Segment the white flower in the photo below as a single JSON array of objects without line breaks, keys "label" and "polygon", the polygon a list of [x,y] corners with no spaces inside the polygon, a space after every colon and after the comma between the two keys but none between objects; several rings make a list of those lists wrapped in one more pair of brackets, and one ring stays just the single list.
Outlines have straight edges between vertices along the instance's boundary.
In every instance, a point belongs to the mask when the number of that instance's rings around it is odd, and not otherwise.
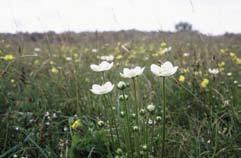
[{"label": "white flower", "polygon": [[147,107],[147,109],[149,112],[153,112],[155,110],[155,106],[153,104],[149,104]]},{"label": "white flower", "polygon": [[142,74],[145,68],[145,67],[142,68],[138,66],[136,67],[131,69],[125,68],[123,69],[123,73],[120,73],[120,75],[124,78],[133,78],[138,76]]},{"label": "white flower", "polygon": [[172,47],[168,47],[163,49],[163,53],[166,53],[171,51],[172,49]]},{"label": "white flower", "polygon": [[73,59],[70,57],[66,57],[66,59],[65,57],[66,61],[71,61]]},{"label": "white flower", "polygon": [[110,82],[106,82],[105,84],[101,85],[94,84],[92,85],[92,89],[90,89],[91,92],[98,95],[106,94],[112,91],[114,87],[114,85]]},{"label": "white flower", "polygon": [[210,67],[208,70],[210,74],[214,74],[215,75],[219,73],[219,70],[215,68],[214,69],[210,69]]},{"label": "white flower", "polygon": [[94,53],[97,53],[98,51],[98,49],[92,49],[93,54]]},{"label": "white flower", "polygon": [[114,60],[114,56],[112,55],[108,55],[110,56],[101,56],[101,60],[109,61],[113,61]]},{"label": "white flower", "polygon": [[166,62],[160,66],[156,65],[157,64],[153,64],[152,63],[151,68],[152,73],[156,75],[157,76],[162,76],[164,77],[173,75],[177,70],[178,68],[178,66],[173,66],[171,62],[168,61]]},{"label": "white flower", "polygon": [[112,63],[108,63],[107,61],[104,61],[99,64],[100,65],[91,64],[90,67],[93,71],[98,72],[106,71],[111,69],[113,65],[113,61]]},{"label": "white flower", "polygon": [[232,73],[230,71],[228,74],[227,72],[227,76],[232,76]]},{"label": "white flower", "polygon": [[183,56],[186,57],[190,56],[190,53],[183,53]]},{"label": "white flower", "polygon": [[40,52],[42,50],[39,48],[34,48],[35,53],[36,52]]}]

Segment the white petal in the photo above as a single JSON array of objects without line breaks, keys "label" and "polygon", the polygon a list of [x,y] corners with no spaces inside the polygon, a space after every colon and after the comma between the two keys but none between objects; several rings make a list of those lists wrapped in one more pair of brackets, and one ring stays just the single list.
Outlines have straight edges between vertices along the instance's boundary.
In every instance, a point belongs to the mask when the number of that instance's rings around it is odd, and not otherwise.
[{"label": "white petal", "polygon": [[150,68],[152,73],[157,76],[160,76],[160,69],[161,69],[158,65],[154,64],[152,64]]},{"label": "white petal", "polygon": [[90,67],[92,70],[97,72],[101,70],[100,69],[98,65],[92,64],[91,63]]}]

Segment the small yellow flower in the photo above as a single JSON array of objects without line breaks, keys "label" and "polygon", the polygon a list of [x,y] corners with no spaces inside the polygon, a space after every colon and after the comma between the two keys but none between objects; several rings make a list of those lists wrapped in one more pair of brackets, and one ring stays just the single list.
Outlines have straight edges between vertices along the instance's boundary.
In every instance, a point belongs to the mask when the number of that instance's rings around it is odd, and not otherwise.
[{"label": "small yellow flower", "polygon": [[161,45],[161,47],[166,47],[168,45],[164,42],[162,42]]},{"label": "small yellow flower", "polygon": [[180,81],[178,82],[184,82],[185,80],[185,76],[184,75],[180,75],[178,80]]},{"label": "small yellow flower", "polygon": [[202,88],[206,88],[208,86],[209,82],[209,80],[205,78],[204,78],[201,83],[200,85]]},{"label": "small yellow flower", "polygon": [[157,53],[152,54],[153,57],[156,57],[160,54]]},{"label": "small yellow flower", "polygon": [[78,58],[79,55],[76,53],[73,54],[74,58]]},{"label": "small yellow flower", "polygon": [[122,59],[124,57],[121,55],[119,55],[115,58],[118,60]]},{"label": "small yellow flower", "polygon": [[241,63],[241,58],[237,58],[236,60],[236,64],[240,65]]},{"label": "small yellow flower", "polygon": [[71,126],[72,129],[77,129],[83,126],[82,125],[82,124],[80,120],[79,119],[75,121],[74,121],[72,125]]},{"label": "small yellow flower", "polygon": [[218,64],[219,69],[220,68],[225,66],[225,62],[223,61],[219,63]]},{"label": "small yellow flower", "polygon": [[236,54],[232,52],[229,53],[230,57],[236,57]]},{"label": "small yellow flower", "polygon": [[220,49],[221,54],[224,54],[225,53],[225,49]]},{"label": "small yellow flower", "polygon": [[51,71],[53,74],[57,74],[59,71],[57,68],[53,67],[52,67]]},{"label": "small yellow flower", "polygon": [[188,73],[189,72],[189,68],[184,68],[183,71],[184,73]]},{"label": "small yellow flower", "polygon": [[224,68],[222,67],[218,69],[220,70],[218,71],[223,72],[224,70]]},{"label": "small yellow flower", "polygon": [[14,58],[14,56],[10,54],[6,55],[2,58],[6,61],[12,61]]}]

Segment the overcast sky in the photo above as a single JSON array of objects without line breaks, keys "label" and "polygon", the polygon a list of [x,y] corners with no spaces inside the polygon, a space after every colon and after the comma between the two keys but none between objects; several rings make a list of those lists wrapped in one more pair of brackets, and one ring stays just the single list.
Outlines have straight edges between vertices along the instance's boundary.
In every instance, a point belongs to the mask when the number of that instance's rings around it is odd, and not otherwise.
[{"label": "overcast sky", "polygon": [[213,34],[220,34],[227,32],[241,33],[241,0],[0,0],[0,32],[8,32],[25,31],[32,32],[37,31],[39,32],[52,30],[57,32],[68,31],[84,31],[88,30],[92,31],[97,30],[115,30],[128,29],[151,30],[174,30],[174,25],[180,21],[186,21],[191,23],[194,29],[198,30],[204,33]]}]

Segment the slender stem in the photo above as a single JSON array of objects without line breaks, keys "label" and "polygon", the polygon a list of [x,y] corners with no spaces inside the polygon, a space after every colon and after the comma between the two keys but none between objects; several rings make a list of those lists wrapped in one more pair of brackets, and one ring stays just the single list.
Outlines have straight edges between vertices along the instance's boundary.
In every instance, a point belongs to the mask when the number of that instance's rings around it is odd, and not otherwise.
[{"label": "slender stem", "polygon": [[153,145],[153,149],[155,149],[154,145],[154,141],[155,129],[155,123],[154,125],[155,118],[155,114],[154,113],[150,115],[153,115],[149,118],[152,120],[152,132],[151,130],[152,134],[151,139],[151,144]]},{"label": "slender stem", "polygon": [[78,116],[80,113],[79,100],[79,91],[78,86],[79,88],[78,83],[78,78],[75,74],[74,77],[75,75],[76,87],[75,86],[76,94],[76,108]]},{"label": "slender stem", "polygon": [[139,108],[137,98],[137,94],[136,87],[135,78],[132,78],[134,91],[135,103],[135,108],[136,118],[136,122],[138,126],[138,114]]},{"label": "slender stem", "polygon": [[[113,137],[114,133],[113,135],[112,123],[111,118],[109,119],[108,117],[107,120],[111,121],[110,124],[110,131],[111,137],[112,145],[114,145],[114,135]],[[105,105],[104,110],[106,115],[109,116],[108,112],[107,108],[108,110],[107,100],[105,96],[105,94],[103,98],[104,98],[104,107]]]},{"label": "slender stem", "polygon": [[[113,124],[115,128],[116,133],[119,145],[120,145],[120,138],[118,130],[118,128],[114,113],[112,107],[112,103],[111,103],[107,101],[109,104],[109,105],[111,112],[112,118],[111,119]],[[111,98],[108,99],[111,101]]]},{"label": "slender stem", "polygon": [[127,106],[127,102],[125,97],[124,90],[122,90],[122,94],[124,99],[124,106],[126,114],[126,120],[125,118],[126,122],[127,130],[127,135],[129,136],[129,140],[128,144],[129,142],[129,147],[132,158],[133,156],[133,150],[131,140],[132,140],[131,137],[131,132],[130,134],[131,128],[130,130],[131,127],[130,126],[129,111]]},{"label": "slender stem", "polygon": [[105,76],[105,72],[103,70],[102,74],[102,78],[103,84],[105,81],[106,77]]},{"label": "slender stem", "polygon": [[[135,78],[132,78],[133,84],[134,93],[135,103],[135,109],[136,119],[136,123],[137,127],[140,128],[139,123],[139,108],[137,96],[136,82]],[[139,145],[139,140],[140,142],[138,135],[139,137],[140,132],[139,134],[139,130],[138,128],[138,131],[135,131],[134,134],[134,142],[135,142],[134,144],[136,152],[138,151]]]},{"label": "slender stem", "polygon": [[212,158],[215,158],[217,153],[218,141],[217,143],[218,139],[217,141],[218,137],[218,126],[217,128],[218,124],[218,120],[216,120],[215,123],[215,128],[214,126],[215,130],[215,140],[214,144],[215,142],[214,149],[213,153]]},{"label": "slender stem", "polygon": [[166,116],[166,101],[165,86],[165,77],[163,77],[163,87],[162,91],[163,95],[163,120],[162,124],[163,122],[162,135],[162,152],[161,157],[164,158],[165,148],[165,130],[166,118],[165,114]]}]

